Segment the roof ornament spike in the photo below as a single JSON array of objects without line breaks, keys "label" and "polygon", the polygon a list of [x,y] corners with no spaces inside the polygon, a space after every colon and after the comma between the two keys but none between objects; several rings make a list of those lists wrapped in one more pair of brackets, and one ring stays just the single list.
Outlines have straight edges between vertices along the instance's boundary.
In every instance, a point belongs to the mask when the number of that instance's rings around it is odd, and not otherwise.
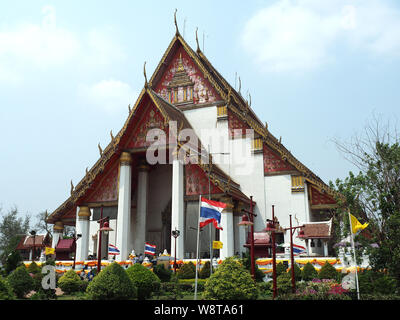
[{"label": "roof ornament spike", "polygon": [[248,93],[249,97],[249,107],[251,107],[251,95],[252,94]]},{"label": "roof ornament spike", "polygon": [[196,39],[197,48],[196,50],[198,54],[201,50],[200,49],[200,47],[198,39],[198,27],[196,27],[196,33],[195,31]]},{"label": "roof ornament spike", "polygon": [[131,107],[129,103],[128,105],[129,115],[131,112]]},{"label": "roof ornament spike", "polygon": [[70,191],[71,196],[73,194],[74,186],[72,180],[71,179],[70,183],[71,186]]},{"label": "roof ornament spike", "polygon": [[112,131],[112,130],[110,130],[111,141],[115,140],[114,139],[114,137]]},{"label": "roof ornament spike", "polygon": [[176,36],[180,35],[179,31],[176,17],[177,9],[175,9],[174,16],[174,22],[176,29]]},{"label": "roof ornament spike", "polygon": [[239,75],[238,79],[239,83],[238,93],[241,95],[241,79]]},{"label": "roof ornament spike", "polygon": [[102,147],[101,149],[100,143],[98,143],[98,147],[100,155],[101,157],[103,153]]},{"label": "roof ornament spike", "polygon": [[86,172],[86,177],[89,173],[88,168],[87,166],[85,170]]},{"label": "roof ornament spike", "polygon": [[146,62],[145,60],[143,69],[145,81],[145,88],[148,88],[148,84],[146,72]]}]

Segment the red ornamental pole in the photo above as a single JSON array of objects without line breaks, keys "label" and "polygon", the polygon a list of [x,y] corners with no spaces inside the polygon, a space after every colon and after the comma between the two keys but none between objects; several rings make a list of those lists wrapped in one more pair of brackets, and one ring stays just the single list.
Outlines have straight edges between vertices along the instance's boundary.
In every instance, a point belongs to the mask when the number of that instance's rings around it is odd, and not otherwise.
[{"label": "red ornamental pole", "polygon": [[255,266],[254,247],[254,226],[253,207],[253,196],[250,196],[250,220],[253,224],[251,226],[251,267],[251,274],[254,281],[255,279]]},{"label": "red ornamental pole", "polygon": [[272,242],[272,250],[273,270],[273,299],[275,299],[277,295],[277,285],[276,266],[276,257],[275,238],[275,222],[274,209],[274,205],[272,205],[272,221],[273,229],[271,234]]}]

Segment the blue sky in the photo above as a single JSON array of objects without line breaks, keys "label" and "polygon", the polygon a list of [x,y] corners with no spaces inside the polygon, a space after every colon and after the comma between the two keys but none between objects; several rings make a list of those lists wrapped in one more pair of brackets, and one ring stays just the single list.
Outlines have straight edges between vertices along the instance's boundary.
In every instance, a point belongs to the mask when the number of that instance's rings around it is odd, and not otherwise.
[{"label": "blue sky", "polygon": [[261,121],[267,121],[270,129],[296,157],[325,181],[343,178],[355,168],[342,157],[331,140],[337,138],[348,142],[354,134],[361,132],[374,113],[392,121],[399,118],[400,38],[400,6],[398,2],[387,0],[330,0],[288,0],[284,1],[204,1],[197,3],[186,1],[152,1],[144,2],[122,1],[4,1],[0,3],[0,119],[2,155],[0,159],[0,204],[4,212],[16,205],[22,214],[56,209],[69,195],[71,178],[75,186],[98,158],[98,142],[104,148],[110,141],[110,129],[116,135],[128,115],[128,104],[133,104],[144,83],[142,68],[145,60],[149,78],[175,33],[173,14],[176,7],[179,27],[189,45],[195,48],[195,28],[199,28],[200,43],[207,57],[226,79],[234,86],[236,73],[241,79],[243,95],[251,94],[252,106]]}]

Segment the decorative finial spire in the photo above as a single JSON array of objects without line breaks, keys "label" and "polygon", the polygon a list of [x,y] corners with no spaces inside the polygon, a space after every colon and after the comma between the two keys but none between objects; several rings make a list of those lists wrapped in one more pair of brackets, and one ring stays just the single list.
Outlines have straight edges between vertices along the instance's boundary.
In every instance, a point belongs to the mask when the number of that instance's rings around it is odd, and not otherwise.
[{"label": "decorative finial spire", "polygon": [[240,76],[238,77],[239,85],[238,93],[241,94],[241,80]]},{"label": "decorative finial spire", "polygon": [[146,61],[145,60],[143,69],[145,80],[145,86],[147,89],[148,85],[148,84],[146,72],[146,67],[145,69],[146,65]]},{"label": "decorative finial spire", "polygon": [[74,188],[74,186],[72,181],[72,179],[70,183],[71,185],[70,194],[72,195]]},{"label": "decorative finial spire", "polygon": [[101,147],[99,142],[98,147],[100,155],[101,157],[103,153],[103,151]]},{"label": "decorative finial spire", "polygon": [[251,94],[249,92],[249,106],[251,106]]},{"label": "decorative finial spire", "polygon": [[86,177],[88,175],[89,171],[88,172],[88,167],[86,167]]},{"label": "decorative finial spire", "polygon": [[197,50],[196,50],[199,54],[200,50],[201,52],[198,39],[198,27],[196,27],[196,33],[195,34],[196,36]]},{"label": "decorative finial spire", "polygon": [[177,26],[177,21],[176,17],[177,9],[175,9],[174,16],[174,21],[176,29],[176,36],[180,35],[179,34],[178,25]]},{"label": "decorative finial spire", "polygon": [[112,129],[110,132],[111,139],[113,142],[114,139],[114,135],[113,137]]}]

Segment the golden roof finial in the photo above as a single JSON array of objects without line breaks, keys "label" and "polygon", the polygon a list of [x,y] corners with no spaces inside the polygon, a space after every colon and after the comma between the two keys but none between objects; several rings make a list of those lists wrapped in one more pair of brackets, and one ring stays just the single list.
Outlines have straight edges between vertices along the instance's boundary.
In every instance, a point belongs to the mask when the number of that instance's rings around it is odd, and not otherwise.
[{"label": "golden roof finial", "polygon": [[113,137],[112,129],[110,132],[111,139],[113,142],[114,139],[114,135]]},{"label": "golden roof finial", "polygon": [[72,181],[72,179],[70,183],[71,185],[70,194],[72,195],[74,188],[74,186]]},{"label": "golden roof finial", "polygon": [[240,76],[238,77],[239,85],[238,93],[241,94],[241,80]]},{"label": "golden roof finial", "polygon": [[146,72],[146,67],[145,69],[146,65],[146,61],[145,60],[143,69],[145,80],[145,88],[149,87],[148,86],[148,84]]},{"label": "golden roof finial", "polygon": [[102,147],[101,149],[100,143],[98,143],[98,147],[100,155],[101,157],[103,153]]},{"label": "golden roof finial", "polygon": [[177,9],[175,9],[174,16],[174,21],[176,29],[176,36],[180,35],[179,34],[178,25],[177,26],[177,21],[176,17]]},{"label": "golden roof finial", "polygon": [[249,106],[251,106],[251,94],[249,92]]},{"label": "golden roof finial", "polygon": [[128,105],[129,115],[131,112],[131,107],[129,103]]},{"label": "golden roof finial", "polygon": [[195,34],[196,36],[197,50],[196,50],[199,54],[200,50],[201,52],[198,39],[198,27],[196,27],[196,33]]}]

